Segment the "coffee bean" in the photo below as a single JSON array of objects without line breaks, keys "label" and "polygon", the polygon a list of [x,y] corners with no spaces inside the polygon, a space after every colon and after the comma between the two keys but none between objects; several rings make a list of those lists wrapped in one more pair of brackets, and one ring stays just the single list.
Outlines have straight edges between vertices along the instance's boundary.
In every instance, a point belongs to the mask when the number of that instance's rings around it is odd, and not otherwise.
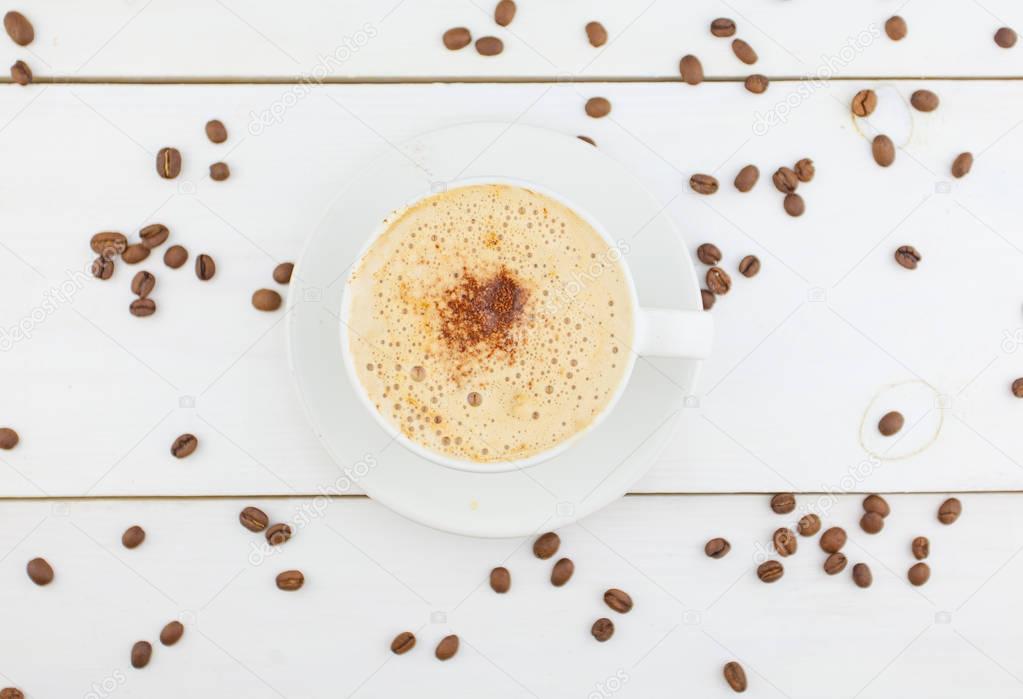
[{"label": "coffee bean", "polygon": [[248,506],[243,509],[239,514],[239,520],[243,527],[253,532],[260,532],[266,529],[269,522],[268,516],[263,511],[256,507]]},{"label": "coffee bean", "polygon": [[495,567],[490,574],[490,585],[494,592],[501,594],[508,592],[511,584],[511,577],[508,568],[503,567]]},{"label": "coffee bean", "polygon": [[878,427],[879,432],[884,436],[891,436],[899,432],[904,425],[905,419],[903,415],[897,411],[889,411],[879,420]]},{"label": "coffee bean", "polygon": [[292,535],[292,530],[288,524],[284,523],[278,523],[269,527],[265,533],[265,537],[268,543],[275,546],[281,545],[289,540]]},{"label": "coffee bean", "polygon": [[614,632],[614,624],[609,618],[600,618],[591,626],[591,633],[598,642],[605,642],[611,638]]},{"label": "coffee bean", "polygon": [[416,636],[411,632],[405,631],[398,634],[391,642],[390,649],[395,655],[401,655],[413,649],[416,644]]},{"label": "coffee bean", "polygon": [[177,458],[184,458],[192,454],[196,449],[198,445],[198,439],[193,435],[189,433],[184,433],[175,439],[171,446],[170,450],[173,456]]},{"label": "coffee bean", "polygon": [[419,382],[425,380],[426,374],[425,368],[418,365],[413,367],[410,371],[410,375],[413,380]]},{"label": "coffee bean", "polygon": [[860,523],[861,529],[868,534],[877,534],[884,528],[884,518],[879,514],[875,512],[866,512],[861,518]]},{"label": "coffee bean", "polygon": [[182,160],[180,152],[176,148],[168,147],[163,147],[158,152],[156,162],[156,168],[158,173],[162,178],[169,179],[176,178],[180,173],[182,165]]},{"label": "coffee bean", "polygon": [[796,536],[794,532],[787,528],[779,528],[774,533],[772,539],[775,550],[781,557],[787,557],[795,553],[798,545]]},{"label": "coffee bean", "polygon": [[571,578],[574,572],[574,564],[569,558],[562,558],[555,563],[550,578],[552,585],[560,587],[566,584]]},{"label": "coffee bean", "polygon": [[716,298],[713,293],[705,289],[701,289],[701,298],[702,306],[705,311],[709,311],[713,306],[715,302]]},{"label": "coffee bean", "polygon": [[169,235],[169,229],[162,224],[158,224],[149,225],[141,229],[139,233],[142,244],[146,247],[150,249],[157,247],[165,242]]},{"label": "coffee bean", "polygon": [[994,36],[994,40],[997,45],[1002,48],[1011,48],[1017,43],[1017,34],[1013,29],[1006,27],[1001,27],[996,32]]},{"label": "coffee bean", "polygon": [[122,535],[122,544],[125,548],[132,549],[136,548],[144,542],[146,534],[143,528],[137,525],[135,525],[128,528]]},{"label": "coffee bean", "polygon": [[821,549],[828,553],[837,553],[845,545],[847,538],[846,532],[840,527],[832,527],[825,531],[822,535],[819,542]]},{"label": "coffee bean", "polygon": [[745,692],[748,686],[745,672],[741,665],[735,661],[730,661],[723,667],[723,674],[726,681],[729,686],[734,692],[739,693]]},{"label": "coffee bean", "polygon": [[136,264],[144,260],[149,256],[150,252],[149,248],[140,243],[136,243],[127,246],[121,255],[122,260],[128,264]]},{"label": "coffee bean", "polygon": [[118,232],[101,232],[93,235],[90,241],[90,246],[93,251],[105,258],[110,259],[115,256],[123,254],[128,245],[126,236]]},{"label": "coffee bean", "polygon": [[468,29],[463,27],[457,27],[448,30],[444,33],[442,39],[444,46],[448,49],[453,51],[462,49],[471,43],[471,35]]},{"label": "coffee bean", "polygon": [[907,34],[908,30],[906,22],[901,16],[892,16],[885,22],[885,31],[889,38],[894,41],[898,41],[904,38]]},{"label": "coffee bean", "polygon": [[34,28],[27,18],[19,12],[15,11],[9,11],[4,16],[4,26],[7,33],[12,40],[17,44],[21,46],[28,46],[34,39]]},{"label": "coffee bean", "polygon": [[741,39],[734,39],[732,43],[732,49],[737,58],[745,64],[750,65],[757,63],[758,57],[756,53],[748,43]]},{"label": "coffee bean", "polygon": [[215,119],[207,122],[205,126],[205,132],[208,138],[212,143],[219,144],[225,142],[228,136],[226,128],[224,124],[219,120]]},{"label": "coffee bean", "polygon": [[747,77],[744,83],[745,88],[750,92],[756,94],[763,94],[768,88],[769,84],[769,80],[765,75],[759,74],[754,74]]},{"label": "coffee bean", "polygon": [[547,532],[539,537],[533,544],[533,551],[535,556],[540,559],[545,560],[551,558],[558,550],[560,546],[560,538],[555,532]]},{"label": "coffee bean", "polygon": [[800,182],[810,182],[813,178],[815,174],[815,167],[813,161],[808,158],[804,158],[797,161],[793,168]]},{"label": "coffee bean", "polygon": [[709,557],[716,559],[722,558],[730,552],[730,544],[726,539],[718,537],[710,540],[705,544],[705,554]]},{"label": "coffee bean", "polygon": [[908,572],[908,578],[911,584],[915,586],[920,586],[924,584],[929,580],[930,574],[930,568],[926,563],[920,562],[913,565]]},{"label": "coffee bean", "polygon": [[176,269],[184,265],[188,258],[188,253],[186,249],[179,245],[174,245],[167,249],[164,255],[164,261],[167,266]]},{"label": "coffee bean", "polygon": [[209,165],[209,171],[211,179],[215,181],[224,181],[230,177],[230,168],[226,163],[220,162]]},{"label": "coffee bean", "polygon": [[903,245],[898,248],[895,253],[895,260],[903,267],[911,270],[916,269],[922,258],[921,254],[912,246],[908,245]]},{"label": "coffee bean", "polygon": [[805,211],[805,203],[802,197],[798,194],[794,193],[790,193],[785,196],[783,203],[784,210],[792,217],[800,217]]},{"label": "coffee bean", "polygon": [[610,101],[602,97],[594,97],[587,100],[585,107],[585,111],[587,115],[593,118],[602,118],[608,115],[611,111],[611,105]]},{"label": "coffee bean", "polygon": [[477,52],[481,55],[486,56],[494,56],[500,54],[503,50],[503,42],[498,38],[491,36],[486,36],[477,40],[475,44]]},{"label": "coffee bean", "polygon": [[821,524],[820,518],[815,514],[810,513],[802,517],[797,524],[797,530],[800,535],[805,536],[813,536],[820,530]]},{"label": "coffee bean", "polygon": [[971,171],[973,163],[973,155],[969,152],[963,152],[955,158],[951,167],[951,174],[956,178],[961,178]]},{"label": "coffee bean", "polygon": [[912,106],[920,112],[930,112],[935,110],[939,105],[939,98],[933,91],[922,89],[912,93],[910,100]]},{"label": "coffee bean", "polygon": [[1011,391],[1013,395],[1017,398],[1023,398],[1023,377],[1014,380],[1011,386]]},{"label": "coffee bean", "polygon": [[156,310],[156,304],[152,299],[146,298],[140,298],[132,301],[129,307],[129,310],[131,314],[137,317],[147,317],[153,315]]},{"label": "coffee bean", "polygon": [[698,58],[692,55],[685,55],[680,59],[679,70],[682,81],[690,85],[697,85],[704,81],[704,74],[702,65]]},{"label": "coffee bean", "polygon": [[582,141],[586,142],[592,146],[596,146],[597,145],[594,139],[584,135],[580,135],[576,137]]},{"label": "coffee bean", "polygon": [[608,34],[604,26],[600,22],[592,21],[586,24],[585,29],[589,43],[594,47],[599,47],[604,45],[608,39]]},{"label": "coffee bean", "polygon": [[712,176],[704,174],[695,174],[690,177],[689,184],[691,189],[699,194],[708,195],[714,194],[718,191],[719,185],[717,179]]},{"label": "coffee bean", "polygon": [[28,562],[26,569],[28,576],[36,585],[43,586],[50,584],[54,578],[54,571],[50,564],[43,558],[34,558]]},{"label": "coffee bean", "polygon": [[25,696],[21,690],[11,687],[0,689],[0,699],[25,699]]},{"label": "coffee bean", "polygon": [[633,602],[631,597],[625,592],[619,589],[611,588],[604,593],[604,602],[613,610],[622,614],[628,613],[633,607]]},{"label": "coffee bean", "polygon": [[883,518],[890,514],[890,507],[886,500],[881,496],[876,494],[870,494],[863,500],[862,505],[865,512],[875,512]]},{"label": "coffee bean", "polygon": [[722,38],[730,37],[734,35],[736,31],[736,25],[733,20],[726,18],[717,18],[711,22],[710,29],[712,35]]},{"label": "coffee bean", "polygon": [[482,395],[477,392],[470,392],[467,396],[467,401],[470,406],[475,407],[479,407],[482,403]]},{"label": "coffee bean", "polygon": [[928,557],[929,553],[929,540],[925,537],[921,536],[913,539],[911,546],[912,553],[917,560],[922,560]]},{"label": "coffee bean", "polygon": [[781,167],[772,175],[772,180],[776,188],[783,193],[792,193],[797,189],[799,182],[796,172],[790,168],[786,167]]},{"label": "coffee bean", "polygon": [[13,81],[19,85],[26,86],[33,82],[33,74],[29,66],[23,60],[17,60],[10,68],[10,74]]},{"label": "coffee bean", "polygon": [[293,273],[294,264],[290,262],[285,262],[277,265],[272,274],[274,281],[280,284],[289,284]]},{"label": "coffee bean", "polygon": [[734,181],[735,188],[740,192],[749,192],[756,184],[759,178],[759,169],[754,165],[750,164],[743,167],[737,175]]},{"label": "coffee bean", "polygon": [[138,641],[133,646],[131,652],[130,661],[133,668],[140,669],[146,667],[150,661],[152,654],[152,645],[146,641]]},{"label": "coffee bean", "polygon": [[760,270],[760,261],[755,255],[746,255],[740,262],[738,267],[739,271],[744,277],[751,278],[757,275]]},{"label": "coffee bean", "polygon": [[459,647],[459,639],[457,635],[450,635],[443,638],[438,644],[435,650],[435,657],[442,661],[450,660],[458,651]]},{"label": "coffee bean", "polygon": [[498,25],[504,27],[509,25],[514,18],[516,11],[516,3],[512,0],[500,0],[495,9],[494,19]]},{"label": "coffee bean", "polygon": [[276,576],[276,584],[278,588],[283,591],[295,591],[301,588],[304,584],[304,576],[302,572],[298,570],[288,570],[280,573]]},{"label": "coffee bean", "polygon": [[780,493],[772,496],[770,503],[771,509],[777,514],[787,514],[793,512],[796,506],[796,501],[795,496],[791,493]]},{"label": "coffee bean", "polygon": [[856,93],[851,102],[851,110],[854,115],[860,117],[866,117],[872,114],[876,108],[878,99],[876,94],[873,90],[865,89]]},{"label": "coffee bean", "polygon": [[882,134],[875,137],[872,142],[872,152],[875,162],[882,167],[888,167],[894,162],[896,153],[894,144],[888,136]]},{"label": "coffee bean", "polygon": [[257,309],[263,311],[276,311],[281,305],[282,300],[280,294],[275,291],[267,289],[260,289],[253,293],[251,301],[253,306]]},{"label": "coffee bean", "polygon": [[178,621],[171,621],[164,626],[160,633],[159,640],[165,646],[173,646],[182,638],[184,631],[184,627],[182,623]]},{"label": "coffee bean", "polygon": [[707,265],[713,266],[718,264],[722,258],[721,250],[715,245],[711,243],[703,243],[697,249],[697,258],[703,263]]},{"label": "coffee bean", "polygon": [[847,557],[839,551],[828,556],[824,564],[824,571],[829,575],[834,575],[839,573],[844,570],[847,564]]},{"label": "coffee bean", "polygon": [[852,573],[852,577],[855,584],[861,588],[867,588],[871,586],[873,580],[871,571],[868,565],[864,563],[858,563],[853,566]]},{"label": "coffee bean", "polygon": [[731,286],[731,278],[725,271],[717,267],[712,267],[707,271],[706,278],[706,282],[708,287],[711,292],[718,296],[727,294]]},{"label": "coffee bean", "polygon": [[781,578],[784,572],[783,565],[779,562],[772,559],[761,564],[757,570],[757,575],[762,582],[768,583],[772,583]]},{"label": "coffee bean", "polygon": [[951,524],[957,521],[961,514],[962,510],[962,504],[958,499],[953,497],[946,500],[940,505],[938,513],[938,518],[941,523],[947,525]]},{"label": "coffee bean", "polygon": [[141,298],[146,298],[152,291],[155,287],[156,280],[152,274],[146,271],[139,271],[132,280],[131,285],[131,291]]},{"label": "coffee bean", "polygon": [[17,432],[10,428],[5,427],[0,429],[0,449],[7,450],[13,449],[19,443],[19,436]]},{"label": "coffee bean", "polygon": [[214,260],[209,255],[201,254],[196,258],[195,267],[196,276],[203,281],[207,281],[213,278],[216,272],[216,266]]},{"label": "coffee bean", "polygon": [[113,275],[115,267],[113,260],[100,256],[94,260],[91,267],[91,271],[94,277],[103,280],[107,280]]}]

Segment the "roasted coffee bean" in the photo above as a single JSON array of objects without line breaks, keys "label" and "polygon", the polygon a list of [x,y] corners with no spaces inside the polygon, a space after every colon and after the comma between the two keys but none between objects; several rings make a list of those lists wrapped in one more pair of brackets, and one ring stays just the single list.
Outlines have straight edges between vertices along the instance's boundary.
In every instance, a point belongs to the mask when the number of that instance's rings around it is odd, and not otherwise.
[{"label": "roasted coffee bean", "polygon": [[961,514],[962,510],[962,504],[958,499],[953,497],[946,500],[940,505],[938,513],[938,518],[941,523],[948,525],[957,521]]},{"label": "roasted coffee bean", "polygon": [[732,43],[732,49],[737,58],[744,63],[748,65],[756,64],[758,56],[749,44],[741,39],[734,39]]},{"label": "roasted coffee bean", "polygon": [[800,535],[805,536],[814,536],[820,529],[821,525],[821,521],[818,515],[812,513],[802,516],[797,525],[797,530]]},{"label": "roasted coffee bean", "polygon": [[540,559],[545,560],[550,558],[557,553],[560,546],[560,538],[555,532],[548,532],[537,538],[533,545],[533,551],[535,556]]},{"label": "roasted coffee bean", "polygon": [[150,661],[152,654],[152,645],[146,641],[138,641],[133,646],[131,651],[130,660],[132,667],[139,669],[146,667]]},{"label": "roasted coffee bean", "polygon": [[152,291],[155,287],[156,280],[154,276],[147,271],[139,271],[132,280],[131,285],[131,291],[141,298],[146,298]]},{"label": "roasted coffee bean", "polygon": [[761,564],[757,570],[757,575],[762,582],[769,583],[773,583],[782,577],[784,570],[780,562],[774,560],[770,560]]},{"label": "roasted coffee bean", "polygon": [[712,176],[704,174],[695,174],[690,177],[689,184],[691,189],[699,194],[708,195],[714,194],[718,191],[719,185],[717,179]]},{"label": "roasted coffee bean", "polygon": [[277,523],[266,529],[265,536],[268,543],[275,546],[280,545],[288,541],[292,535],[292,530],[288,524],[284,523]]},{"label": "roasted coffee bean", "polygon": [[682,81],[690,85],[697,85],[703,82],[704,78],[704,74],[702,65],[698,58],[693,55],[685,55],[680,59],[679,70]]},{"label": "roasted coffee bean", "polygon": [[490,574],[490,585],[494,592],[501,594],[506,593],[510,589],[511,581],[510,573],[507,568],[500,566],[493,569]]},{"label": "roasted coffee bean", "polygon": [[611,105],[610,101],[602,97],[594,97],[587,100],[585,107],[585,113],[592,118],[602,118],[608,115],[611,111]]},{"label": "roasted coffee bean", "polygon": [[633,602],[631,597],[625,592],[619,589],[611,588],[604,593],[604,602],[613,610],[622,614],[628,613],[633,607]]},{"label": "roasted coffee bean", "polygon": [[736,25],[733,20],[726,18],[717,18],[711,22],[710,29],[712,35],[722,38],[730,37],[734,35],[736,31]]},{"label": "roasted coffee bean", "polygon": [[884,518],[879,514],[875,512],[866,512],[861,518],[860,523],[861,529],[868,534],[877,534],[884,528]]},{"label": "roasted coffee bean", "polygon": [[216,266],[214,260],[209,255],[201,254],[196,258],[195,267],[195,271],[198,278],[203,281],[207,281],[213,278],[216,272]]},{"label": "roasted coffee bean", "polygon": [[500,26],[504,27],[509,25],[514,18],[517,9],[514,0],[500,0],[496,6],[494,16],[495,22]]},{"label": "roasted coffee bean", "polygon": [[705,289],[701,289],[701,298],[702,306],[705,311],[709,311],[713,306],[715,302],[716,298],[713,293]]},{"label": "roasted coffee bean", "polygon": [[24,15],[16,11],[9,11],[4,16],[4,26],[7,33],[12,40],[17,44],[21,46],[28,46],[34,39],[34,30],[33,26]]},{"label": "roasted coffee bean", "polygon": [[863,500],[862,505],[865,512],[875,512],[883,518],[890,514],[890,507],[886,500],[881,496],[877,494],[870,494]]},{"label": "roasted coffee bean", "polygon": [[398,634],[391,642],[390,649],[395,655],[401,655],[413,649],[416,644],[416,638],[412,632],[405,631]]},{"label": "roasted coffee bean", "polygon": [[762,94],[768,89],[769,83],[767,76],[760,74],[754,74],[747,77],[744,83],[745,88],[750,92],[756,94]]},{"label": "roasted coffee bean", "polygon": [[182,638],[184,631],[184,627],[182,623],[178,621],[171,621],[165,625],[161,631],[159,638],[162,645],[167,646],[173,646]]},{"label": "roasted coffee bean", "polygon": [[600,618],[591,626],[591,633],[598,642],[604,642],[610,639],[614,632],[614,624],[609,618]]},{"label": "roasted coffee bean", "polygon": [[557,561],[552,570],[550,579],[553,586],[561,587],[566,584],[571,578],[574,572],[574,564],[569,558],[562,558]]},{"label": "roasted coffee bean", "polygon": [[595,141],[590,137],[583,135],[576,136],[578,139],[595,147],[597,145]]},{"label": "roasted coffee bean", "polygon": [[894,41],[898,41],[904,38],[907,34],[908,30],[906,22],[902,17],[897,15],[889,18],[885,23],[885,31],[889,38]]},{"label": "roasted coffee bean", "polygon": [[973,155],[969,152],[963,152],[955,158],[951,167],[951,174],[956,178],[961,178],[971,171],[973,163]]},{"label": "roasted coffee bean", "polygon": [[25,699],[25,696],[21,690],[11,687],[0,689],[0,699]]},{"label": "roasted coffee bean", "polygon": [[912,93],[910,100],[912,106],[920,112],[930,112],[935,110],[939,105],[940,99],[933,91],[922,89]]},{"label": "roasted coffee bean", "polygon": [[799,182],[796,172],[790,168],[786,167],[781,167],[772,175],[772,180],[776,188],[783,193],[792,193],[797,189]]},{"label": "roasted coffee bean", "polygon": [[275,291],[267,289],[260,289],[253,293],[251,301],[253,306],[257,309],[263,311],[276,311],[281,305],[282,300],[280,294]]},{"label": "roasted coffee bean", "polygon": [[794,532],[787,528],[779,528],[774,533],[772,539],[775,550],[781,557],[787,557],[795,553],[798,545],[796,536]]},{"label": "roasted coffee bean", "polygon": [[115,265],[112,259],[101,256],[94,260],[91,267],[91,271],[94,277],[103,280],[110,279],[114,272]]},{"label": "roasted coffee bean", "polygon": [[205,126],[205,132],[208,138],[212,143],[219,144],[225,142],[228,136],[226,128],[224,124],[219,120],[215,119],[207,122]]},{"label": "roasted coffee bean", "polygon": [[888,136],[881,134],[872,139],[872,154],[876,163],[883,167],[889,167],[895,160],[895,156],[896,152],[894,144]]},{"label": "roasted coffee bean", "polygon": [[863,563],[858,563],[853,566],[852,573],[852,577],[855,584],[861,588],[867,588],[871,586],[873,580],[871,571],[868,565]]},{"label": "roasted coffee bean", "polygon": [[726,539],[718,537],[710,540],[705,544],[705,554],[709,557],[716,559],[722,558],[730,552],[730,544]]},{"label": "roasted coffee bean", "polygon": [[877,95],[873,90],[865,89],[856,93],[851,102],[851,110],[854,115],[860,117],[867,117],[875,111],[877,104]]},{"label": "roasted coffee bean", "polygon": [[301,588],[304,584],[304,576],[302,572],[298,570],[288,570],[280,573],[276,576],[276,584],[279,589],[285,591],[295,591]]},{"label": "roasted coffee bean", "polygon": [[123,532],[121,541],[124,547],[130,549],[134,549],[143,543],[146,537],[146,533],[142,527],[134,524]]},{"label": "roasted coffee bean", "polygon": [[129,310],[131,314],[137,317],[147,317],[153,315],[156,310],[156,302],[149,298],[140,298],[132,301],[129,307]]},{"label": "roasted coffee bean", "polygon": [[924,584],[929,580],[930,574],[930,569],[928,565],[922,561],[913,565],[908,572],[908,578],[910,583],[915,586],[920,586]]},{"label": "roasted coffee bean", "polygon": [[899,411],[889,411],[879,420],[878,427],[879,432],[884,436],[891,436],[899,432],[905,424],[905,418]]},{"label": "roasted coffee bean", "polygon": [[470,406],[475,407],[479,407],[482,403],[482,396],[480,393],[473,391],[475,392],[470,392],[467,396],[467,402]]},{"label": "roasted coffee bean", "polygon": [[794,494],[790,493],[780,493],[772,496],[770,503],[771,509],[777,514],[787,514],[793,512],[796,506],[796,500]]},{"label": "roasted coffee bean", "polygon": [[189,433],[184,433],[175,439],[171,446],[170,450],[173,456],[177,458],[184,458],[192,454],[196,449],[198,445],[198,439],[193,435]]},{"label": "roasted coffee bean", "polygon": [[13,449],[19,443],[19,436],[16,431],[7,427],[0,428],[0,449],[7,450]]},{"label": "roasted coffee bean", "polygon": [[215,181],[224,181],[230,177],[230,168],[226,163],[220,162],[209,165],[209,171],[211,179]]},{"label": "roasted coffee bean", "polygon": [[184,265],[188,258],[188,253],[186,249],[179,245],[174,245],[167,249],[164,255],[164,261],[167,266],[176,269]]},{"label": "roasted coffee bean", "polygon": [[800,217],[805,211],[805,203],[802,197],[798,194],[794,193],[790,193],[785,196],[783,203],[784,210],[792,217]]},{"label": "roasted coffee bean", "polygon": [[1014,380],[1011,386],[1011,391],[1013,395],[1017,398],[1023,398],[1023,377]]},{"label": "roasted coffee bean", "polygon": [[927,558],[929,554],[929,541],[927,537],[920,536],[915,538],[912,542],[911,549],[914,556],[917,560],[922,560]]},{"label": "roasted coffee bean", "polygon": [[922,258],[921,254],[912,246],[908,245],[903,245],[898,248],[895,253],[895,260],[903,267],[911,270],[916,269]]},{"label": "roasted coffee bean", "polygon": [[748,685],[746,675],[741,665],[735,661],[730,661],[723,667],[723,675],[727,683],[732,690],[737,693],[741,693],[746,691]]},{"label": "roasted coffee bean", "polygon": [[738,267],[739,271],[744,277],[751,278],[757,275],[760,270],[760,261],[755,255],[746,255],[740,262]]},{"label": "roasted coffee bean", "polygon": [[707,265],[714,266],[718,264],[722,258],[721,250],[715,245],[711,243],[703,243],[697,249],[697,258],[703,263]]},{"label": "roasted coffee bean", "polygon": [[182,160],[180,152],[176,148],[168,147],[163,147],[158,152],[156,162],[156,168],[158,173],[162,178],[169,179],[176,178],[180,173],[182,165]]},{"label": "roasted coffee bean", "polygon": [[92,236],[90,243],[91,249],[98,254],[108,259],[121,254],[125,251],[128,245],[126,236],[118,232],[101,232]]},{"label": "roasted coffee bean", "polygon": [[828,553],[836,553],[842,549],[846,542],[847,538],[846,532],[840,527],[832,527],[825,531],[822,535],[819,542],[821,549]]},{"label": "roasted coffee bean", "polygon": [[282,284],[289,284],[293,273],[294,264],[290,262],[285,262],[277,265],[273,271],[272,276],[275,282]]},{"label": "roasted coffee bean", "polygon": [[485,36],[477,40],[475,44],[476,49],[479,54],[485,56],[496,56],[503,52],[503,43],[501,39],[491,36]]},{"label": "roasted coffee bean", "polygon": [[759,178],[759,169],[754,165],[750,164],[743,167],[737,175],[734,181],[735,188],[740,192],[749,192],[756,184]]},{"label": "roasted coffee bean", "polygon": [[813,161],[808,158],[804,158],[797,161],[793,168],[800,182],[810,182],[813,178],[815,174],[815,166]]},{"label": "roasted coffee bean", "polygon": [[142,244],[146,247],[150,249],[157,247],[165,242],[169,235],[169,229],[162,224],[157,223],[149,225],[141,229],[139,233]]},{"label": "roasted coffee bean", "polygon": [[438,644],[435,650],[435,657],[442,661],[450,660],[458,651],[459,647],[459,637],[456,635],[450,635],[443,638]]},{"label": "roasted coffee bean", "polygon": [[19,85],[26,86],[33,82],[33,74],[29,66],[23,60],[17,60],[10,68],[10,74],[13,81]]},{"label": "roasted coffee bean", "polygon": [[707,286],[711,292],[718,296],[727,294],[731,287],[731,278],[725,271],[717,267],[711,267],[706,274],[706,280]]},{"label": "roasted coffee bean", "polygon": [[242,526],[253,532],[261,532],[267,528],[269,521],[268,516],[259,508],[248,506],[243,509],[239,514],[239,520]]},{"label": "roasted coffee bean", "polygon": [[994,36],[994,40],[997,45],[1002,48],[1011,48],[1017,43],[1017,33],[1012,29],[1008,27],[1001,27],[996,32]]},{"label": "roasted coffee bean", "polygon": [[586,24],[585,29],[589,43],[594,47],[598,47],[602,46],[606,43],[608,36],[606,29],[600,22],[593,21]]},{"label": "roasted coffee bean", "polygon": [[146,259],[150,253],[150,249],[141,243],[135,243],[127,246],[121,256],[122,260],[128,264],[136,264]]},{"label": "roasted coffee bean", "polygon": [[26,569],[28,576],[36,585],[43,586],[50,584],[54,578],[54,571],[50,564],[43,558],[34,558],[28,562]]},{"label": "roasted coffee bean", "polygon": [[448,49],[453,51],[462,49],[471,43],[471,32],[466,28],[462,27],[458,27],[447,30],[444,34],[442,38],[444,46]]},{"label": "roasted coffee bean", "polygon": [[844,570],[847,564],[847,557],[839,551],[828,556],[824,564],[824,571],[829,575],[834,575]]}]

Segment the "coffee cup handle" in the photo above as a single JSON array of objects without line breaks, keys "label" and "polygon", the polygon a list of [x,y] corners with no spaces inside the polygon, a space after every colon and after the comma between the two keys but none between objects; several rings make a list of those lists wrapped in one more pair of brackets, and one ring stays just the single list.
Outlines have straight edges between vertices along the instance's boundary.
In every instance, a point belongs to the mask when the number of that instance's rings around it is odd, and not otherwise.
[{"label": "coffee cup handle", "polygon": [[637,324],[637,334],[634,345],[637,355],[646,356],[673,357],[695,359],[703,359],[710,355],[713,343],[714,323],[711,314],[706,311],[687,311],[671,309],[649,308],[641,308],[638,313]]}]

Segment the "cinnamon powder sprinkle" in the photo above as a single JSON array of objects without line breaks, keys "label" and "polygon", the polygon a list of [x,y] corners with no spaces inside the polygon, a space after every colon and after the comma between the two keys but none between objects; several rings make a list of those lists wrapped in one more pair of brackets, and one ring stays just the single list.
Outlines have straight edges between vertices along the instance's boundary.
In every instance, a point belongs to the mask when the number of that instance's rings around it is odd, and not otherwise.
[{"label": "cinnamon powder sprinkle", "polygon": [[513,331],[521,317],[528,297],[528,292],[507,269],[502,267],[497,274],[488,279],[481,281],[464,269],[461,282],[446,293],[447,299],[439,309],[442,323],[441,334],[446,343],[460,352],[481,351],[489,356],[500,350],[513,355],[516,341]]}]

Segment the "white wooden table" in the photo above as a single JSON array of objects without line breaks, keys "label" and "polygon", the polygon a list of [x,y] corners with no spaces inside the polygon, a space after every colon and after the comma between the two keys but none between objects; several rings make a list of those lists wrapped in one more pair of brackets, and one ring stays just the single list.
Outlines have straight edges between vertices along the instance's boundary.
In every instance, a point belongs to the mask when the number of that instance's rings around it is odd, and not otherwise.
[{"label": "white wooden table", "polygon": [[[1023,152],[1023,47],[1001,50],[990,38],[1000,25],[1023,29],[1023,7],[1011,0],[819,1],[523,0],[510,28],[494,26],[491,2],[448,0],[245,2],[238,0],[24,0],[18,8],[35,23],[36,41],[26,49],[0,40],[0,61],[26,60],[37,84],[0,86],[0,423],[17,428],[23,441],[0,459],[0,686],[19,686],[28,697],[341,696],[729,697],[720,666],[738,658],[757,697],[1023,697],[1023,556],[1023,405],[1008,388],[1023,371],[1023,251],[1019,167]],[[676,220],[689,247],[716,242],[730,271],[746,253],[760,256],[764,270],[717,302],[718,343],[673,443],[630,496],[560,533],[578,572],[566,588],[554,589],[526,540],[472,540],[419,527],[360,495],[357,486],[337,488],[338,472],[306,425],[286,369],[283,314],[259,314],[247,301],[278,262],[293,259],[328,204],[376,153],[427,129],[480,120],[519,122],[587,136],[641,178]],[[130,267],[103,284],[89,277],[88,238],[99,229],[132,232],[155,220],[170,226],[173,240],[217,259],[218,277],[201,286],[188,269],[171,272],[154,256],[159,311],[147,320],[128,315]],[[785,490],[850,534],[846,555],[874,569],[870,590],[822,572],[823,553],[806,538],[779,583],[765,587],[754,574],[776,528],[792,522],[769,511],[768,494]],[[763,96],[742,89],[748,69],[706,27],[718,15],[735,19],[773,83]],[[804,156],[818,165],[802,219],[785,216],[769,173]],[[270,553],[235,520],[248,503],[294,525],[294,539]],[[504,38],[506,51],[493,59],[442,48],[440,34],[457,25]],[[187,625],[181,644],[156,650],[149,668],[132,670],[128,650],[176,617]],[[882,534],[868,537],[857,526],[863,492],[886,492],[893,511]],[[930,536],[932,580],[920,589],[906,583],[912,537]],[[152,172],[155,152],[165,144],[181,148],[186,164],[178,180],[162,181]],[[852,123],[848,100],[864,86],[878,90],[883,106],[869,123]],[[907,416],[905,435],[891,448],[872,428],[894,402]],[[701,56],[709,81],[693,89],[677,81],[677,60],[686,52]],[[882,130],[901,147],[891,169],[872,163],[868,138]],[[23,568],[36,555],[52,561],[58,578],[45,589],[30,584]],[[936,522],[936,508],[949,492],[960,493],[965,515],[950,528]],[[714,172],[724,185],[714,197],[699,197],[684,186],[693,172]],[[908,109],[908,95],[923,85],[941,95],[941,107],[929,115]],[[600,599],[612,585],[631,592],[637,607],[619,618]],[[287,568],[302,568],[308,581],[298,594],[276,591],[273,576]],[[460,635],[463,650],[448,664],[434,660],[431,648],[447,632]],[[174,436],[199,434],[203,448],[181,462],[167,454]],[[891,254],[901,243],[918,246],[925,259],[914,273],[895,265]],[[742,196],[729,183],[751,161],[763,172],[757,189]],[[484,582],[491,566],[511,568],[513,591],[497,597]],[[407,628],[420,638],[415,652],[397,658],[387,650],[392,635]],[[611,40],[599,51],[587,45],[582,26],[594,18],[606,24]],[[908,19],[909,37],[893,44],[880,27],[896,11]],[[615,616],[615,638],[598,645],[588,634],[594,618]],[[595,94],[613,101],[612,117],[594,122],[581,108]],[[703,556],[703,543],[713,535],[729,538],[733,552],[718,562]],[[949,164],[964,149],[978,156],[968,178],[952,180]],[[210,117],[228,125],[230,141],[214,147],[202,133]],[[119,534],[136,522],[149,533],[140,549],[124,550]],[[218,159],[231,164],[231,180],[212,183],[205,168]]]}]

